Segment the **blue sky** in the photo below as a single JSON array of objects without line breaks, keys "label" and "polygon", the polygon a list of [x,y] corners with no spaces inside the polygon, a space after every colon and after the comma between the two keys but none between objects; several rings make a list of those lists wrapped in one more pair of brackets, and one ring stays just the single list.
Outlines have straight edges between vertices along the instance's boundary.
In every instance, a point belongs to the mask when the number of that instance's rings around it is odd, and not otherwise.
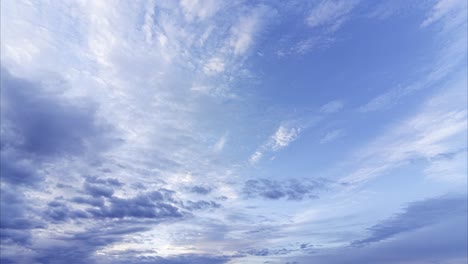
[{"label": "blue sky", "polygon": [[1,3],[1,247],[1,263],[231,263],[354,263],[413,264],[426,263],[461,264],[467,262],[467,4],[466,0],[378,1],[338,0],[296,1],[219,1],[213,0],[149,1],[10,1]]}]

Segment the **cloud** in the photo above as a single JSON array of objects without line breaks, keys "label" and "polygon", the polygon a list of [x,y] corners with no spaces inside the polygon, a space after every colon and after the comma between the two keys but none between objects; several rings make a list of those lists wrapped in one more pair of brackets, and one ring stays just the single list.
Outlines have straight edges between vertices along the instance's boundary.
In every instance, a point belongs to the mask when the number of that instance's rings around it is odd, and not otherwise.
[{"label": "cloud", "polygon": [[210,187],[198,186],[194,186],[190,188],[190,190],[192,193],[196,193],[202,195],[206,195],[210,193],[211,193],[212,189]]},{"label": "cloud", "polygon": [[11,148],[24,152],[42,157],[64,155],[76,155],[84,153],[89,146],[103,146],[105,142],[102,137],[110,128],[105,126],[96,124],[93,105],[82,105],[69,101],[62,95],[48,91],[39,85],[29,81],[12,76],[6,69],[2,68],[2,126],[6,149]]},{"label": "cloud", "polygon": [[336,129],[326,133],[320,140],[320,144],[324,144],[330,142],[339,138],[343,136],[343,131],[340,129]]},{"label": "cloud", "polygon": [[255,151],[251,156],[249,160],[250,163],[253,164],[257,164],[255,163],[259,162],[263,155],[263,153],[259,151]]},{"label": "cloud", "polygon": [[[365,113],[383,110],[387,110],[401,103],[401,100],[423,89],[428,89],[440,84],[439,82],[450,77],[450,74],[456,72],[457,66],[463,67],[467,53],[466,48],[467,39],[465,34],[467,17],[467,11],[466,1],[450,0],[444,1],[437,1],[431,12],[421,26],[423,28],[436,23],[441,29],[438,33],[437,43],[438,47],[435,56],[428,57],[432,62],[425,65],[418,70],[422,73],[419,79],[413,82],[404,84],[394,88],[390,88],[381,94],[376,96],[365,104],[359,107],[358,111]],[[445,41],[450,38],[449,42]]]},{"label": "cloud", "polygon": [[231,28],[230,45],[235,55],[239,55],[243,54],[248,51],[248,50],[254,42],[254,38],[259,34],[261,28],[263,28],[267,19],[270,19],[276,15],[276,11],[273,9],[265,5],[260,5],[249,11],[248,15],[240,17],[239,21]]},{"label": "cloud", "polygon": [[324,105],[320,108],[320,112],[329,114],[338,112],[343,109],[344,105],[343,101],[335,100],[333,101],[331,101]]},{"label": "cloud", "polygon": [[368,229],[369,235],[361,240],[356,240],[350,245],[338,246],[326,248],[316,247],[313,254],[296,256],[287,256],[282,261],[296,261],[300,263],[328,263],[332,264],[373,263],[382,263],[386,264],[403,263],[449,263],[460,264],[466,262],[467,258],[467,209],[466,193],[428,198],[410,203],[400,212],[389,218],[381,221]]},{"label": "cloud", "polygon": [[454,218],[454,217],[466,215],[467,211],[467,202],[465,194],[460,196],[449,196],[434,198],[412,203],[407,206],[402,213],[398,214],[391,218],[383,221],[369,228],[370,236],[361,240],[354,241],[352,245],[357,246],[382,241],[405,232],[410,232],[418,229]]},{"label": "cloud", "polygon": [[[466,85],[466,77],[463,76],[446,83],[443,92],[441,90],[435,95],[427,100],[414,115],[401,122],[387,129],[386,133],[372,142],[356,155],[355,163],[357,167],[351,174],[343,178],[343,182],[353,183],[364,182],[378,176],[404,165],[413,160],[420,159],[431,161],[435,157],[444,153],[449,153],[458,151],[460,145],[466,144],[466,137],[461,136],[466,132],[466,121],[467,117],[466,104],[466,89],[462,88]],[[447,175],[448,178],[454,175]]]},{"label": "cloud", "polygon": [[426,27],[442,19],[443,17],[448,16],[454,13],[455,11],[455,15],[460,10],[466,10],[467,6],[467,5],[466,1],[462,0],[439,0],[433,7],[431,12],[421,24],[421,27]]},{"label": "cloud", "polygon": [[367,103],[366,104],[359,107],[358,111],[365,113],[374,111],[387,109],[394,105],[398,103],[398,100],[407,94],[413,91],[411,90],[413,89],[407,89],[397,88],[395,89],[391,89],[385,93],[381,94],[376,97],[372,99]]},{"label": "cloud", "polygon": [[132,198],[126,198],[110,197],[108,201],[109,205],[104,206],[98,209],[92,208],[86,210],[95,218],[123,218],[127,217],[156,219],[161,218],[178,218],[183,216],[177,207],[167,202],[164,202],[164,196],[168,195],[158,191],[152,191],[144,194],[140,194]]},{"label": "cloud", "polygon": [[205,201],[202,200],[194,202],[192,201],[187,201],[184,206],[186,208],[189,210],[201,210],[213,208],[220,208],[221,206],[220,204],[213,201]]},{"label": "cloud", "polygon": [[467,159],[467,150],[463,150],[458,152],[452,153],[448,153],[449,155],[442,154],[441,157],[437,157],[432,160],[428,166],[424,169],[424,173],[428,178],[432,180],[444,182],[448,182],[454,184],[462,184],[466,183],[466,173],[468,169],[466,161]]},{"label": "cloud", "polygon": [[352,10],[357,3],[357,1],[326,0],[325,1],[321,1],[316,5],[312,9],[306,19],[307,25],[313,28],[316,27],[327,27],[329,31],[336,31],[341,25],[344,21],[348,19],[348,15]]},{"label": "cloud", "polygon": [[224,71],[225,69],[225,65],[223,61],[219,58],[212,58],[204,65],[203,69],[206,75],[212,75],[220,73]]},{"label": "cloud", "polygon": [[192,21],[198,19],[202,21],[207,19],[211,17],[222,8],[221,2],[213,0],[204,1],[194,0],[196,1],[185,0],[181,0],[180,4],[183,10],[185,17],[188,21]]},{"label": "cloud", "polygon": [[302,180],[292,179],[283,181],[279,181],[266,179],[260,179],[256,180],[249,180],[244,183],[243,192],[246,197],[251,198],[255,198],[259,197],[271,200],[277,200],[283,198],[290,200],[301,200],[305,198],[310,198],[314,199],[317,198],[318,193],[322,191],[326,186],[326,182],[322,181],[308,180]]},{"label": "cloud", "polygon": [[213,149],[215,152],[219,152],[223,150],[228,139],[227,134],[225,134],[220,138],[219,139],[213,147]]},{"label": "cloud", "polygon": [[251,164],[257,163],[263,156],[265,152],[272,151],[278,151],[286,147],[296,140],[301,132],[301,128],[288,125],[289,124],[284,124],[279,126],[275,133],[271,135],[267,142],[266,142],[257,150],[251,156],[249,160]]},{"label": "cloud", "polygon": [[272,137],[272,150],[276,151],[288,146],[290,143],[297,139],[298,136],[300,132],[300,129],[298,128],[293,127],[289,128],[282,125],[281,125]]}]

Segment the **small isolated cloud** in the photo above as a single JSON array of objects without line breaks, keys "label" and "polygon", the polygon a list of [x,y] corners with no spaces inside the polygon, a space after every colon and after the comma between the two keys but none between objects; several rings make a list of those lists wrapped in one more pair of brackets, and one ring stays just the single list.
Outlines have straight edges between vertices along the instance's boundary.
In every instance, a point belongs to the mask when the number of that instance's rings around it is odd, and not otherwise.
[{"label": "small isolated cloud", "polygon": [[290,143],[297,139],[298,136],[300,132],[300,129],[298,128],[293,127],[289,128],[285,126],[281,125],[283,126],[280,126],[272,137],[272,149],[276,151],[277,150],[281,149],[288,146]]},{"label": "small isolated cloud", "polygon": [[278,151],[286,147],[296,140],[301,132],[301,128],[297,127],[293,127],[284,124],[279,126],[275,133],[258,149],[251,155],[249,160],[251,164],[254,164],[261,160],[265,152]]},{"label": "small isolated cloud", "polygon": [[255,151],[251,156],[249,160],[251,164],[254,164],[258,162],[262,158],[263,154],[263,153],[259,151]]},{"label": "small isolated cloud", "polygon": [[343,101],[335,100],[333,101],[331,101],[324,105],[320,108],[320,112],[325,113],[334,113],[338,112],[343,109],[344,105]]},{"label": "small isolated cloud", "polygon": [[324,144],[330,142],[339,138],[343,136],[343,130],[339,129],[335,129],[335,130],[328,132],[320,139],[320,144]]}]

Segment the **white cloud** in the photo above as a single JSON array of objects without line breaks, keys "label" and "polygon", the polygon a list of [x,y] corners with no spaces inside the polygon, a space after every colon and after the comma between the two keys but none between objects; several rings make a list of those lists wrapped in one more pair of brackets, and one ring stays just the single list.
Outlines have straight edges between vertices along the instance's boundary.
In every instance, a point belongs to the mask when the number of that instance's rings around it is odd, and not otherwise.
[{"label": "white cloud", "polygon": [[[433,160],[437,156],[455,152],[462,146],[467,144],[466,139],[467,128],[466,124],[467,120],[466,97],[467,99],[466,82],[466,77],[461,77],[458,81],[447,84],[448,88],[439,90],[439,94],[428,100],[422,107],[418,113],[404,121],[392,127],[382,136],[373,142],[357,154],[357,160],[352,162],[359,167],[349,175],[341,179],[345,182],[355,183],[368,181],[373,178],[386,173],[415,159]],[[439,161],[428,171],[435,171],[441,166]],[[452,164],[451,167],[458,167]]]},{"label": "white cloud", "polygon": [[357,1],[335,0],[325,0],[314,6],[306,19],[307,24],[311,27],[321,27],[325,26],[331,31],[336,31],[347,18],[348,20],[348,14],[350,13],[357,3]]},{"label": "white cloud", "polygon": [[467,166],[467,160],[468,160],[466,150],[461,152],[452,154],[447,157],[438,157],[430,163],[424,171],[424,172],[429,179],[443,182],[447,182],[455,184],[466,184],[468,167]]},{"label": "white cloud", "polygon": [[204,65],[203,70],[207,75],[212,75],[223,72],[225,69],[225,64],[222,59],[218,58],[212,58]]},{"label": "white cloud", "polygon": [[251,164],[255,164],[255,163],[259,162],[263,155],[263,153],[257,150],[257,151],[254,152],[251,156],[249,160]]},{"label": "white cloud", "polygon": [[[30,5],[27,1],[2,2],[1,15],[2,45],[2,65],[16,75],[30,77],[34,80],[47,76],[43,83],[49,86],[49,80],[66,84],[68,88],[62,92],[68,98],[89,102],[96,106],[96,121],[114,128],[112,136],[118,139],[112,150],[104,153],[97,163],[92,156],[74,160],[64,160],[48,168],[48,176],[44,186],[52,188],[49,193],[38,193],[33,196],[48,202],[61,195],[66,199],[71,198],[82,185],[82,175],[104,175],[103,171],[112,171],[112,176],[125,184],[115,195],[129,198],[140,191],[131,186],[137,183],[154,190],[163,187],[176,191],[178,198],[184,198],[183,184],[206,183],[207,178],[215,187],[210,196],[227,196],[234,201],[237,197],[237,190],[225,182],[237,176],[236,163],[212,152],[222,152],[228,141],[227,134],[214,143],[212,139],[220,136],[206,128],[219,123],[219,113],[226,112],[226,106],[220,103],[223,99],[198,96],[194,91],[201,93],[211,93],[222,96],[230,95],[229,84],[247,70],[242,63],[267,21],[269,8],[265,7],[255,8],[246,13],[247,8],[240,4],[220,21],[211,19],[218,15],[214,9],[204,10],[205,4],[187,5],[182,14],[176,1],[136,2],[104,1],[46,2]],[[77,186],[76,190],[65,193],[54,187],[57,182]],[[57,224],[57,229],[48,229],[52,237],[55,230],[64,230],[73,234],[67,224]],[[102,223],[96,221],[83,223],[83,229],[91,228]],[[203,245],[194,252],[207,250]],[[234,112],[238,109],[232,105],[228,108]],[[64,175],[65,170],[67,177],[56,177],[53,175]],[[230,75],[225,78],[223,73],[228,71]]]},{"label": "white cloud", "polygon": [[227,139],[227,134],[224,134],[224,135],[220,137],[218,141],[217,141],[213,147],[213,149],[215,152],[219,152],[223,150],[228,138]]},{"label": "white cloud", "polygon": [[326,133],[320,140],[320,144],[324,144],[330,142],[339,138],[343,136],[343,131],[340,129],[336,129]]},{"label": "white cloud", "polygon": [[288,146],[290,143],[297,139],[298,136],[300,132],[300,128],[291,127],[289,128],[283,125],[281,125],[277,130],[273,136],[271,137],[272,141],[272,150],[276,151]]},{"label": "white cloud", "polygon": [[195,19],[204,20],[209,18],[212,16],[222,8],[222,1],[210,0],[180,0],[180,4],[184,13],[185,17],[188,21],[192,21]]},{"label": "white cloud", "polygon": [[426,27],[438,21],[444,17],[454,13],[452,12],[458,12],[461,10],[465,13],[466,13],[467,3],[467,1],[463,0],[439,0],[433,7],[431,12],[421,24],[421,27]]},{"label": "white cloud", "polygon": [[413,90],[409,89],[395,88],[396,89],[391,89],[383,94],[379,95],[372,99],[367,103],[366,104],[359,107],[358,111],[363,113],[376,111],[385,109],[389,108],[394,104],[398,103],[398,99],[399,99]]},{"label": "white cloud", "polygon": [[301,131],[301,127],[296,126],[292,126],[288,124],[281,124],[277,129],[274,134],[270,136],[268,140],[257,149],[251,156],[249,160],[251,164],[254,164],[261,160],[265,153],[278,151],[290,145],[294,141],[298,138]]},{"label": "white cloud", "polygon": [[333,100],[335,101],[331,101],[324,105],[320,108],[320,112],[325,113],[333,113],[338,112],[343,109],[344,105],[344,103],[343,102],[338,100]]},{"label": "white cloud", "polygon": [[242,16],[237,23],[231,29],[230,45],[235,55],[241,55],[248,51],[254,42],[254,38],[258,35],[260,31],[265,25],[267,20],[272,18],[276,14],[275,10],[269,7],[261,5],[255,8],[249,12],[249,14]]}]

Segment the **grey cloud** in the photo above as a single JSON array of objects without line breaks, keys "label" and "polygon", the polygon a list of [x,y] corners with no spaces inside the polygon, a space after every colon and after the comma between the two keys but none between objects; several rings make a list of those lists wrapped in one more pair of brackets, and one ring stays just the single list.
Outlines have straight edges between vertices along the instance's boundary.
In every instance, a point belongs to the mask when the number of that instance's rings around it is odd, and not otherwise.
[{"label": "grey cloud", "polygon": [[358,246],[373,243],[390,238],[399,234],[415,230],[427,226],[432,225],[450,218],[458,216],[462,216],[467,214],[467,201],[466,196],[445,196],[412,203],[407,206],[402,213],[398,214],[391,218],[383,221],[369,228],[370,236],[361,240],[354,241],[351,245]]},{"label": "grey cloud", "polygon": [[2,120],[2,135],[3,139],[2,150],[13,148],[22,152],[29,156],[35,155],[41,158],[62,155],[75,155],[83,153],[88,145],[97,146],[102,146],[104,141],[99,137],[110,128],[97,124],[94,113],[94,107],[73,102],[56,93],[49,92],[38,84],[12,76],[6,69],[2,68],[1,72],[2,102],[1,116]]},{"label": "grey cloud", "polygon": [[31,216],[33,213],[31,208],[29,207],[23,194],[19,193],[12,189],[6,188],[3,185],[0,191],[0,241],[2,245],[13,243],[17,243],[23,245],[29,244],[31,236],[30,230],[40,228],[45,228],[46,224],[41,220]]},{"label": "grey cloud", "polygon": [[203,195],[209,194],[212,190],[210,187],[196,186],[194,186],[189,190],[193,193],[195,193]]},{"label": "grey cloud", "polygon": [[186,202],[186,206],[185,204],[184,207],[190,210],[200,210],[214,208],[218,208],[222,205],[213,201],[205,201],[201,200],[196,202],[190,201]]},{"label": "grey cloud", "polygon": [[122,184],[118,179],[114,178],[104,178],[104,179],[94,176],[87,176],[86,178],[85,176],[86,182],[94,184],[113,185],[111,186],[119,187],[123,186],[123,182]]},{"label": "grey cloud", "polygon": [[94,255],[95,251],[102,247],[122,240],[123,235],[149,230],[148,227],[123,225],[119,223],[111,223],[104,226],[99,226],[70,236],[56,237],[56,240],[60,242],[52,245],[43,245],[39,248],[35,248],[36,252],[34,260],[40,263],[68,263],[81,264],[100,263]]},{"label": "grey cloud", "polygon": [[160,257],[156,256],[156,257],[151,256],[147,257],[140,256],[140,257],[119,256],[114,263],[119,264],[162,264],[188,264],[186,263],[195,264],[219,264],[226,263],[233,257],[227,256],[215,256],[211,255],[191,254],[183,254],[181,255],[174,256],[163,258],[165,257]]},{"label": "grey cloud", "polygon": [[467,231],[467,216],[465,211],[464,215],[446,217],[438,223],[406,232],[394,237],[374,243],[368,243],[359,248],[353,247],[341,247],[330,250],[319,249],[312,255],[287,258],[302,263],[352,264],[359,263],[374,263],[385,264],[408,263],[422,264],[425,263],[449,263],[458,264],[466,263],[468,254]]},{"label": "grey cloud", "polygon": [[90,184],[86,182],[84,185],[84,191],[88,194],[94,197],[110,197],[113,195],[114,191],[112,188],[106,186]]},{"label": "grey cloud", "polygon": [[36,185],[43,177],[37,173],[34,169],[34,162],[29,159],[16,154],[11,152],[2,151],[0,154],[0,160],[1,164],[0,169],[1,181],[9,183],[13,185],[30,186]]},{"label": "grey cloud", "polygon": [[178,218],[183,216],[179,209],[173,205],[166,202],[167,200],[162,192],[158,191],[148,192],[150,193],[141,194],[132,198],[126,199],[114,197],[110,197],[107,201],[111,204],[108,206],[104,206],[98,209],[93,208],[86,210],[94,216],[92,217],[105,218],[122,218],[126,217],[145,218],[171,218],[173,217]]},{"label": "grey cloud", "polygon": [[317,193],[325,188],[325,181],[311,180],[305,179],[301,181],[294,179],[280,181],[265,179],[260,179],[258,180],[249,180],[244,183],[243,192],[247,198],[261,197],[267,199],[276,200],[281,198],[285,198],[289,200],[301,200],[305,198],[317,198]]},{"label": "grey cloud", "polygon": [[104,206],[105,199],[102,197],[75,197],[70,200],[70,201],[75,202],[73,203],[92,205],[90,206],[100,207]]}]

